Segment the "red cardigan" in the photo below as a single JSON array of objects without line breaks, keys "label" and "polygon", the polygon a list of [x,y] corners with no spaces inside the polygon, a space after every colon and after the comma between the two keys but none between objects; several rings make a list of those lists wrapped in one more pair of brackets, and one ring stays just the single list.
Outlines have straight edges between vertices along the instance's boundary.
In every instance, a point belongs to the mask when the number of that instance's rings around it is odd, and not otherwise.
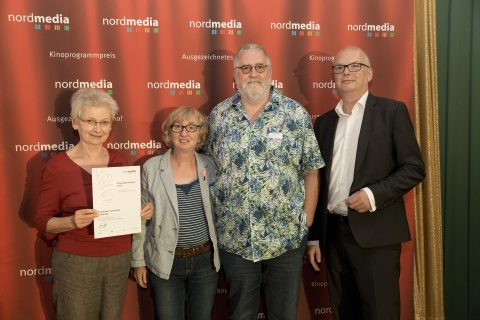
[{"label": "red cardigan", "polygon": [[[69,158],[66,153],[62,152],[51,159],[46,163],[42,173],[42,183],[34,221],[35,227],[49,239],[57,237],[56,248],[61,251],[83,256],[111,256],[128,251],[131,247],[131,235],[94,239],[93,223],[82,229],[76,229],[56,234],[46,232],[47,222],[53,217],[64,217],[73,215],[77,209],[93,208],[92,189],[92,176]],[[124,166],[128,165],[126,157],[116,150],[108,149],[109,159],[108,167]]]}]

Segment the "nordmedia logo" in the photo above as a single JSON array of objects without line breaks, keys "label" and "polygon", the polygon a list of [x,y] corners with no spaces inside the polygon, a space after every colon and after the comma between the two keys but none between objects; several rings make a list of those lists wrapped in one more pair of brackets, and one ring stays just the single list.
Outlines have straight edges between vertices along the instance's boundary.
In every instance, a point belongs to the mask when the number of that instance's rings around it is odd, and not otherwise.
[{"label": "nordmedia logo", "polygon": [[357,25],[353,24],[347,25],[347,31],[356,32],[360,32],[364,33],[367,37],[372,38],[393,38],[395,35],[395,29],[394,25],[387,22],[381,24],[370,24],[366,23]]},{"label": "nordmedia logo", "polygon": [[37,142],[38,143],[20,145],[20,144],[15,145],[15,152],[39,152],[42,158],[47,158],[52,157],[59,152],[66,151],[74,147],[74,144],[67,141],[63,141],[57,144],[49,144]]},{"label": "nordmedia logo", "polygon": [[146,155],[161,154],[161,143],[151,139],[147,142],[136,142],[128,140],[124,142],[120,142],[110,143],[107,144],[107,148],[118,150],[124,150],[128,151],[131,156],[142,155]]},{"label": "nordmedia logo", "polygon": [[177,95],[184,96],[182,95],[193,96],[193,95],[197,96],[201,95],[201,84],[194,80],[189,80],[186,82],[175,82],[167,80],[163,82],[147,82],[147,88],[150,89],[160,90],[167,91],[171,95]]},{"label": "nordmedia logo", "polygon": [[213,21],[210,19],[206,21],[189,21],[189,27],[195,29],[210,29],[212,35],[242,35],[242,23],[233,19],[229,21]]},{"label": "nordmedia logo", "polygon": [[32,23],[35,30],[50,30],[59,31],[61,30],[66,31],[70,30],[69,22],[69,18],[60,14],[56,14],[52,16],[47,16],[35,15],[34,12],[26,15],[16,14],[8,14],[8,22],[28,23]]},{"label": "nordmedia logo", "polygon": [[286,30],[290,32],[291,36],[306,36],[310,37],[313,36],[317,37],[320,36],[320,25],[314,21],[304,22],[295,22],[290,21],[286,22],[271,22],[270,25],[271,30]]},{"label": "nordmedia logo", "polygon": [[144,19],[140,19],[128,18],[124,16],[123,18],[103,18],[101,23],[105,26],[119,26],[124,27],[127,33],[152,33],[157,34],[159,31],[159,27],[158,29],[159,24],[158,20],[154,19],[151,17],[147,17]]},{"label": "nordmedia logo", "polygon": [[110,94],[113,94],[113,86],[112,82],[108,81],[105,79],[101,79],[98,81],[83,81],[79,79],[77,79],[73,81],[55,81],[54,86],[57,89],[71,89],[90,88],[101,89],[105,91]]}]

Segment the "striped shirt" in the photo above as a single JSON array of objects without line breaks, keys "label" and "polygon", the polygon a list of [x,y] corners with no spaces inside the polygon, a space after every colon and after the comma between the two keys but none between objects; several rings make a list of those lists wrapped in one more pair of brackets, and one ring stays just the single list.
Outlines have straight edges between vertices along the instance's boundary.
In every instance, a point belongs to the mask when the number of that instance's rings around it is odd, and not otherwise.
[{"label": "striped shirt", "polygon": [[204,210],[199,180],[198,179],[188,184],[176,185],[177,197],[179,212],[179,226],[180,224],[179,235],[177,246],[179,248],[185,248],[199,246],[203,245],[210,240],[207,221]]}]

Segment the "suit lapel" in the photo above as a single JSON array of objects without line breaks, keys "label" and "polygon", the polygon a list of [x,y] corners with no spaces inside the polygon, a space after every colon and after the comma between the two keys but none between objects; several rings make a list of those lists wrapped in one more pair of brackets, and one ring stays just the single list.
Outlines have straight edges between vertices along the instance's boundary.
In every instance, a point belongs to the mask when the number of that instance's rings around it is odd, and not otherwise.
[{"label": "suit lapel", "polygon": [[356,158],[355,163],[354,176],[354,180],[363,161],[365,156],[371,135],[373,128],[377,111],[376,101],[377,99],[373,95],[369,94],[367,99],[363,118],[359,136]]},{"label": "suit lapel", "polygon": [[170,159],[171,149],[169,149],[161,158],[160,165],[159,163],[160,169],[160,177],[166,191],[167,196],[169,200],[172,204],[174,208],[177,215],[179,214],[176,187],[174,182],[173,173],[171,169],[170,163]]}]

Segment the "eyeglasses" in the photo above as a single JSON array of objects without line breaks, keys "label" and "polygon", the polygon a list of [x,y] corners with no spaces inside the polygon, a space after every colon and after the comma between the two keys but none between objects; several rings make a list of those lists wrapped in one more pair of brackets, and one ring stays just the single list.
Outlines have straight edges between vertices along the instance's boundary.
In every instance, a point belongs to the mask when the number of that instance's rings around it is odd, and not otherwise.
[{"label": "eyeglasses", "polygon": [[188,132],[195,132],[202,126],[200,125],[182,125],[174,124],[170,126],[172,132],[177,133],[181,133],[183,130],[184,129]]},{"label": "eyeglasses", "polygon": [[97,126],[95,125],[100,124],[100,126],[106,128],[106,127],[110,127],[112,125],[112,121],[105,120],[101,121],[95,121],[91,119],[83,119],[79,117],[78,117],[81,121],[92,127]]},{"label": "eyeglasses", "polygon": [[253,70],[251,69],[255,68],[255,71],[259,73],[263,73],[269,66],[269,65],[260,64],[256,64],[255,66],[248,65],[244,65],[237,67],[236,68],[236,69],[240,69],[242,73],[247,74],[248,74]]},{"label": "eyeglasses", "polygon": [[346,66],[350,72],[356,72],[360,71],[362,66],[364,66],[368,68],[371,68],[367,65],[362,63],[360,63],[354,62],[356,63],[351,63],[347,65],[336,65],[332,66],[332,69],[335,74],[339,74],[344,72],[345,68]]}]

